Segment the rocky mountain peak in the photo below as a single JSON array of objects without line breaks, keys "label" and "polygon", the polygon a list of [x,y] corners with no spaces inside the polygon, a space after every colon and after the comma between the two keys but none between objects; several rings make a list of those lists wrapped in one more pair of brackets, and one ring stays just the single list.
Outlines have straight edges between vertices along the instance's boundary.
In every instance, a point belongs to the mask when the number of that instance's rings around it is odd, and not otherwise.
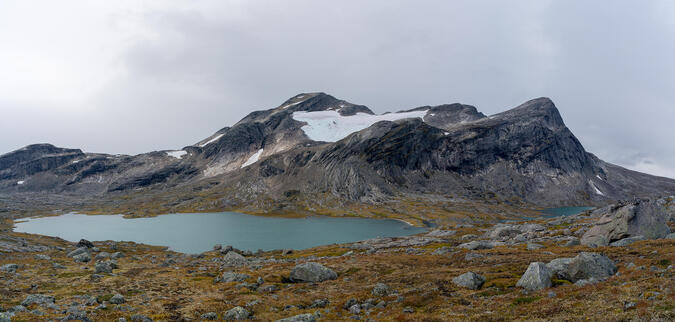
[{"label": "rocky mountain peak", "polygon": [[357,113],[375,114],[367,107],[362,105],[358,105],[342,100],[340,100],[328,94],[321,92],[316,93],[302,93],[292,97],[279,106],[276,110],[285,110],[293,112],[300,111],[310,112],[321,111],[326,111],[333,110],[344,116],[353,115]]},{"label": "rocky mountain peak", "polygon": [[541,122],[550,129],[565,128],[565,125],[561,115],[552,100],[546,97],[542,97],[530,100],[508,111],[491,116],[490,119],[497,119],[531,123],[532,122]]}]

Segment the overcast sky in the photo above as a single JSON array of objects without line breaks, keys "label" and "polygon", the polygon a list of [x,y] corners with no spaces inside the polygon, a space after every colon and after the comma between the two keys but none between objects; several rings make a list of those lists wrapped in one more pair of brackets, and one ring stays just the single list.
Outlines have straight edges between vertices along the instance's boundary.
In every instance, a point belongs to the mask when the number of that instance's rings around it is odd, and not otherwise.
[{"label": "overcast sky", "polygon": [[366,105],[378,113],[425,105],[459,102],[473,105],[486,114],[494,114],[539,96],[552,97],[565,121],[588,150],[608,161],[637,170],[675,178],[675,1],[566,1],[473,1],[316,1],[230,1],[48,0],[44,1],[4,0],[0,2],[0,154],[40,141],[95,152],[135,154],[155,150],[179,148],[197,142],[255,110],[275,107],[296,93],[322,91],[354,103]]}]

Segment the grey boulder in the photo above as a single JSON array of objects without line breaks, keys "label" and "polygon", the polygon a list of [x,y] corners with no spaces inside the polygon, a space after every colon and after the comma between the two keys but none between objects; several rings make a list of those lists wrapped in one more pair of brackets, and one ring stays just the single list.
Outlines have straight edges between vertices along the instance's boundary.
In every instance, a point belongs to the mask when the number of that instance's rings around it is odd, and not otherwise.
[{"label": "grey boulder", "polygon": [[72,257],[75,262],[80,262],[85,263],[90,261],[91,259],[91,258],[90,254],[85,252],[86,253],[81,253]]},{"label": "grey boulder", "polygon": [[88,248],[84,247],[79,247],[72,251],[67,254],[68,257],[73,257],[77,255],[83,254],[84,253],[88,253],[90,250]]},{"label": "grey boulder", "polygon": [[298,282],[322,282],[328,280],[333,280],[337,278],[337,273],[330,269],[318,263],[311,262],[307,262],[302,264],[296,265],[292,270],[290,274],[290,280]]},{"label": "grey boulder", "polygon": [[560,279],[569,280],[571,279],[568,272],[569,270],[569,265],[572,261],[572,258],[558,258],[553,260],[546,264],[547,268],[551,271],[553,277],[556,277]]},{"label": "grey boulder", "polygon": [[28,306],[33,304],[44,305],[52,304],[55,302],[55,298],[53,296],[49,296],[41,294],[31,294],[26,297],[21,303],[22,306]]},{"label": "grey boulder", "polygon": [[387,285],[383,283],[377,283],[374,287],[372,291],[372,294],[379,297],[386,296],[390,295],[392,292],[391,288]]},{"label": "grey boulder", "polygon": [[470,289],[475,290],[480,289],[485,282],[487,280],[482,276],[473,272],[467,272],[452,279],[453,283],[459,286]]},{"label": "grey boulder", "polygon": [[125,298],[120,294],[116,294],[110,298],[109,302],[112,304],[121,304],[125,303]]},{"label": "grey boulder", "polygon": [[245,309],[239,306],[238,306],[226,311],[223,315],[223,320],[230,321],[246,320],[250,318],[250,312],[249,312]]},{"label": "grey boulder", "polygon": [[9,273],[15,273],[19,266],[18,264],[6,264],[2,266],[0,266],[0,271],[6,272]]},{"label": "grey boulder", "polygon": [[223,264],[226,266],[242,266],[247,264],[247,259],[243,256],[233,251],[228,251],[223,258]]},{"label": "grey boulder", "polygon": [[287,318],[276,320],[276,322],[313,322],[317,321],[318,314],[317,313],[313,314],[305,313],[306,314],[301,314]]},{"label": "grey boulder", "polygon": [[544,289],[548,288],[552,286],[551,278],[553,274],[551,270],[544,263],[540,262],[532,262],[528,267],[526,271],[517,283],[516,286],[532,291]]},{"label": "grey boulder", "polygon": [[609,246],[616,247],[628,246],[629,245],[637,241],[646,240],[646,238],[642,236],[634,236],[632,237],[624,238],[614,242],[610,243]]},{"label": "grey boulder", "polygon": [[237,273],[227,271],[229,272],[224,272],[221,277],[216,281],[220,282],[242,282],[250,278],[250,276],[246,274]]},{"label": "grey boulder", "polygon": [[617,268],[613,261],[604,255],[598,253],[582,252],[571,260],[568,266],[567,275],[569,276],[568,280],[575,282],[585,279],[594,278],[599,280],[603,280],[613,275],[617,272]]}]

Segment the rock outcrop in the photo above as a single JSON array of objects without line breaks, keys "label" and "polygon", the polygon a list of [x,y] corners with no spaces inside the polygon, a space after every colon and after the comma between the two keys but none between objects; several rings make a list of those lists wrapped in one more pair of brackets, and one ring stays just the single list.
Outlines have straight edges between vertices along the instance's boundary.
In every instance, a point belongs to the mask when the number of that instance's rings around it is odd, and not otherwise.
[{"label": "rock outcrop", "polygon": [[652,200],[646,199],[638,199],[620,203],[611,207],[604,208],[605,213],[597,221],[581,238],[581,244],[592,247],[605,246],[628,237],[635,237],[640,236],[647,239],[651,239],[662,238],[670,233],[670,229],[667,225],[668,220],[675,214],[675,208],[671,206],[671,200],[666,198]]}]

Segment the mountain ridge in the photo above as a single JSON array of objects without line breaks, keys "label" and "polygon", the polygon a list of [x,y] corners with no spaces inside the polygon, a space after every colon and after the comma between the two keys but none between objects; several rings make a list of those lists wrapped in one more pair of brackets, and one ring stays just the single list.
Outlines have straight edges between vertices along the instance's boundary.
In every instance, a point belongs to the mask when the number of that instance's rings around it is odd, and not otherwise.
[{"label": "mountain ridge", "polygon": [[26,193],[73,196],[62,205],[106,203],[119,206],[129,199],[144,200],[135,194],[148,194],[148,204],[157,196],[173,197],[184,201],[162,201],[160,208],[169,210],[194,209],[229,209],[251,207],[262,210],[271,203],[288,210],[309,211],[331,204],[351,204],[374,205],[422,197],[481,203],[498,203],[532,208],[565,205],[603,205],[616,200],[639,196],[648,197],[675,193],[675,180],[637,173],[603,161],[587,151],[565,124],[555,104],[548,97],[537,98],[500,113],[486,116],[472,106],[459,103],[419,107],[394,113],[376,115],[367,107],[347,102],[324,93],[301,93],[290,98],[277,107],[250,113],[232,126],[223,128],[201,141],[177,151],[156,151],[132,156],[85,153],[78,149],[57,148],[51,145],[32,145],[0,156],[0,193],[10,200]]}]

